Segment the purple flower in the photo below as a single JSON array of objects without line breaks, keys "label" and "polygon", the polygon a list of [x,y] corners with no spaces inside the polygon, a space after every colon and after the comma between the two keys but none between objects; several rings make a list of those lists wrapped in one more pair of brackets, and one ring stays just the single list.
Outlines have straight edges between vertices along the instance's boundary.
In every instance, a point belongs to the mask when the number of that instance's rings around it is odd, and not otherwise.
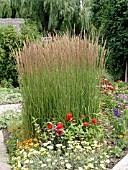
[{"label": "purple flower", "polygon": [[119,106],[123,106],[123,103],[119,102],[118,104]]},{"label": "purple flower", "polygon": [[105,132],[108,132],[108,129],[104,129]]},{"label": "purple flower", "polygon": [[123,98],[123,94],[119,94],[116,96],[120,99]]},{"label": "purple flower", "polygon": [[118,116],[119,112],[119,109],[117,107],[114,111],[115,116]]}]

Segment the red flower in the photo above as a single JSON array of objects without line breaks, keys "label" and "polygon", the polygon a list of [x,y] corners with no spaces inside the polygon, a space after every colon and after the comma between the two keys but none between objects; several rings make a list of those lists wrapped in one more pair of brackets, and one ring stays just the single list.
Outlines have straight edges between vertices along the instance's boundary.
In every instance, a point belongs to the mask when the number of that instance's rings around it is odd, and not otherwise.
[{"label": "red flower", "polygon": [[108,82],[108,85],[112,85],[112,83],[110,82]]},{"label": "red flower", "polygon": [[73,117],[71,112],[70,111],[67,115],[67,117],[71,119]]},{"label": "red flower", "polygon": [[88,122],[84,122],[83,125],[84,126],[88,126],[90,124]]},{"label": "red flower", "polygon": [[111,90],[113,91],[114,89],[115,88],[111,86],[110,89]]},{"label": "red flower", "polygon": [[117,83],[120,83],[121,80],[117,80]]},{"label": "red flower", "polygon": [[53,127],[51,123],[50,122],[47,126],[48,129],[52,129],[52,127]]},{"label": "red flower", "polygon": [[97,124],[98,122],[96,118],[92,118],[91,121],[92,124]]},{"label": "red flower", "polygon": [[57,130],[56,132],[59,136],[60,134],[61,136],[62,132],[61,130]]},{"label": "red flower", "polygon": [[104,83],[105,81],[106,80],[102,79],[101,82]]},{"label": "red flower", "polygon": [[62,122],[59,122],[57,125],[57,129],[62,129],[64,126]]},{"label": "red flower", "polygon": [[66,122],[72,121],[73,119],[72,113],[70,111],[67,115],[66,120]]},{"label": "red flower", "polygon": [[69,122],[70,121],[70,117],[66,117],[66,122]]}]

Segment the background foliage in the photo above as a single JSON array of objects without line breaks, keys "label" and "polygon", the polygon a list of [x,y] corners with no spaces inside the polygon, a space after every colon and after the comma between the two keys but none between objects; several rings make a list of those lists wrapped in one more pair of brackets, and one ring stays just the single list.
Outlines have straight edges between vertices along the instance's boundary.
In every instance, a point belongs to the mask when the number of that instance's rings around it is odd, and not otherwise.
[{"label": "background foliage", "polygon": [[122,78],[120,79],[124,79],[125,66],[126,62],[128,59],[128,51],[127,47],[128,39],[128,33],[127,29],[128,15],[127,4],[128,6],[127,0],[99,0],[93,0],[92,5],[91,12],[92,10],[92,21],[95,26],[100,33],[100,35],[104,37],[104,39],[107,39],[107,44],[106,46],[109,51],[110,51],[108,60],[107,64],[107,68],[109,72],[113,75],[115,79]]},{"label": "background foliage", "polygon": [[12,81],[12,85],[17,86],[17,77],[18,77],[15,61],[12,54],[12,51],[17,49],[17,48],[19,44],[19,39],[18,34],[15,29],[11,26],[7,26],[9,27],[1,27],[0,30],[0,84],[2,80]]},{"label": "background foliage", "polygon": [[31,39],[34,40],[40,38],[40,34],[38,32],[36,25],[33,23],[29,24],[29,22],[25,22],[25,24],[22,24],[21,29],[21,33],[19,36],[17,32],[13,27],[14,26],[1,27],[0,30],[0,83],[3,87],[7,87],[11,85],[12,85],[15,87],[19,86],[18,85],[18,76],[17,69],[14,57],[14,51],[18,50],[18,48],[22,48],[24,44],[24,41],[30,41]]}]

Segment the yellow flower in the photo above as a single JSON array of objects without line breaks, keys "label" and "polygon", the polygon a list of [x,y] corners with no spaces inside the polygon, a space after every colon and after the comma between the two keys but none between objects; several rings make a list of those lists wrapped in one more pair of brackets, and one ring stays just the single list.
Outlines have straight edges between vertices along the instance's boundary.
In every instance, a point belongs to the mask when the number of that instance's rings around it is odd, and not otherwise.
[{"label": "yellow flower", "polygon": [[23,142],[24,144],[28,143],[28,140],[24,140]]},{"label": "yellow flower", "polygon": [[38,147],[39,145],[39,143],[35,144],[34,143],[34,147]]},{"label": "yellow flower", "polygon": [[127,136],[124,136],[124,139],[127,139]]},{"label": "yellow flower", "polygon": [[17,146],[19,147],[23,145],[23,143],[19,141],[18,142]]},{"label": "yellow flower", "polygon": [[25,145],[24,148],[25,149],[27,149],[31,147],[29,145]]},{"label": "yellow flower", "polygon": [[20,135],[21,134],[16,134],[16,137],[19,137]]},{"label": "yellow flower", "polygon": [[16,125],[12,128],[17,132],[19,131],[19,130],[17,126]]},{"label": "yellow flower", "polygon": [[123,135],[120,135],[117,137],[122,138],[123,138]]},{"label": "yellow flower", "polygon": [[126,133],[127,132],[123,132],[124,136]]},{"label": "yellow flower", "polygon": [[28,141],[30,144],[32,142],[32,138],[31,137]]},{"label": "yellow flower", "polygon": [[19,168],[17,167],[13,170],[19,170]]},{"label": "yellow flower", "polygon": [[8,132],[11,132],[11,128],[8,128]]}]

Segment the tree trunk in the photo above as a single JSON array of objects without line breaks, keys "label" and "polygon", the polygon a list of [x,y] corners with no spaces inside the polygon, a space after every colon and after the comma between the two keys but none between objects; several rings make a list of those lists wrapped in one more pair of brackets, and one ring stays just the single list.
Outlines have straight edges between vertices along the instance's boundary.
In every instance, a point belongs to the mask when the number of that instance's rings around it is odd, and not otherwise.
[{"label": "tree trunk", "polygon": [[128,83],[128,61],[126,61],[126,62],[125,75],[125,83]]}]

